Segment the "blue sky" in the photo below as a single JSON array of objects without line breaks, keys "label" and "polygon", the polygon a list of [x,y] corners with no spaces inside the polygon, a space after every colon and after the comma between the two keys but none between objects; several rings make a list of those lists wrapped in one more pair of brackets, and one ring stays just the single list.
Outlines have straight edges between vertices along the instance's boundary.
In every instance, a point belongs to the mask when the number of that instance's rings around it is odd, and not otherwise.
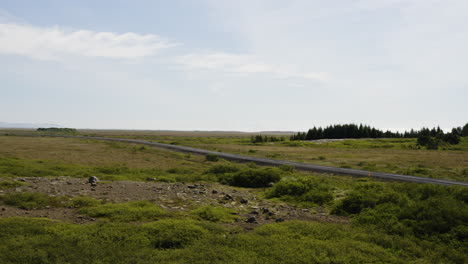
[{"label": "blue sky", "polygon": [[0,0],[0,121],[14,123],[50,123],[79,128],[97,128],[258,131],[263,130],[304,130],[313,126],[340,123],[364,123],[385,129],[405,129],[439,125],[444,128],[464,125],[468,120],[468,1],[403,0],[267,1],[176,0],[172,1],[127,0],[99,1],[46,1]]}]

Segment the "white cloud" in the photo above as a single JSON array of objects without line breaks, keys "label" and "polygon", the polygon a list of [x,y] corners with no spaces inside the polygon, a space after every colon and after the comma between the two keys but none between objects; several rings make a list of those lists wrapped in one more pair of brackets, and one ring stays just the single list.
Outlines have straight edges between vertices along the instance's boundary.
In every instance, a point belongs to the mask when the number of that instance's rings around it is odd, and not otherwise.
[{"label": "white cloud", "polygon": [[215,70],[238,74],[243,74],[247,75],[252,74],[271,74],[278,78],[300,78],[324,81],[329,79],[329,74],[322,72],[306,72],[298,71],[290,65],[284,66],[280,66],[262,62],[261,60],[252,55],[234,54],[219,52],[211,52],[209,53],[195,53],[177,57],[175,62],[193,70]]},{"label": "white cloud", "polygon": [[161,50],[176,45],[161,37],[153,34],[142,35],[130,32],[121,34],[109,32],[98,32],[87,30],[66,30],[59,27],[44,28],[27,25],[22,25],[10,23],[2,23],[0,26],[0,53],[28,56],[36,59],[51,60],[56,60],[65,55],[74,55],[92,57],[117,58],[136,58],[150,56]]}]

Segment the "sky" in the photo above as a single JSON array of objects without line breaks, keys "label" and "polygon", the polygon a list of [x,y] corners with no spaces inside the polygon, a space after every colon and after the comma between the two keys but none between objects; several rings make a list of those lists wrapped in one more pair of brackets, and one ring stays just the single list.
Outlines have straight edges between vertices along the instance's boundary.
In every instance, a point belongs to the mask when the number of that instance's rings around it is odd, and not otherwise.
[{"label": "sky", "polygon": [[400,130],[441,125],[445,129],[464,125],[468,119],[468,1],[464,0],[240,0],[99,0],[0,0],[0,122],[58,124],[66,127],[108,129],[271,131],[303,131],[311,127],[342,123],[363,123],[383,129]]}]

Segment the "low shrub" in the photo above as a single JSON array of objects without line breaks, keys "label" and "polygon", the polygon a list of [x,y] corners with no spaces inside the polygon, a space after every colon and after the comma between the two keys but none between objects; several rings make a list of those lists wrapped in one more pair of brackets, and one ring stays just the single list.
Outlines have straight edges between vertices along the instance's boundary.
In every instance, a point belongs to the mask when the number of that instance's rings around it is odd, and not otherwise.
[{"label": "low shrub", "polygon": [[263,168],[257,169],[247,168],[234,173],[229,173],[223,174],[218,176],[218,179],[221,183],[233,186],[241,187],[256,188],[269,187],[271,184],[279,181],[281,177],[281,171],[276,168]]},{"label": "low shrub", "polygon": [[207,154],[206,157],[206,161],[216,162],[219,161],[219,156],[215,154]]},{"label": "low shrub", "polygon": [[91,207],[85,207],[80,210],[81,213],[86,214],[92,217],[101,217],[116,221],[121,221],[125,222],[132,221],[141,221],[153,219],[157,217],[165,215],[165,211],[161,208],[147,201],[134,201],[136,202],[131,202],[116,204],[104,204]]},{"label": "low shrub", "polygon": [[5,189],[18,187],[26,185],[26,183],[19,181],[0,181],[0,189]]},{"label": "low shrub", "polygon": [[64,203],[67,199],[63,197],[50,196],[46,194],[33,192],[23,192],[19,193],[9,193],[3,196],[0,196],[0,201],[8,205],[17,207],[23,209],[34,209],[43,208],[47,206],[51,206],[56,207],[64,206]]},{"label": "low shrub", "polygon": [[95,199],[91,197],[83,196],[73,197],[69,202],[69,205],[75,208],[79,208],[97,206],[103,203],[102,202],[102,201]]},{"label": "low shrub", "polygon": [[281,166],[277,167],[283,171],[288,172],[294,172],[294,168],[295,170],[294,166],[286,164],[282,164],[284,165],[279,165]]},{"label": "low shrub", "polygon": [[458,239],[463,232],[460,232],[468,221],[468,206],[466,203],[466,190],[462,187],[452,187],[440,186],[429,184],[420,185],[412,184],[394,184],[390,185],[384,184],[371,183],[369,184],[362,184],[349,193],[334,209],[332,213],[344,215],[354,215],[354,220],[357,224],[377,227],[391,234],[407,235],[410,234],[421,238],[429,236],[438,236],[444,240]]},{"label": "low shrub", "polygon": [[209,173],[220,174],[237,172],[241,170],[241,167],[233,164],[216,164],[218,165],[211,166],[208,170],[207,172]]},{"label": "low shrub", "polygon": [[169,249],[174,248],[180,248],[188,245],[199,239],[203,239],[207,232],[208,231],[196,224],[199,222],[188,220],[179,220],[167,219],[146,224],[142,226],[144,231],[148,234],[152,245],[155,248]]},{"label": "low shrub", "polygon": [[330,201],[333,200],[332,188],[326,181],[308,177],[304,177],[298,178],[294,177],[290,177],[283,180],[275,184],[271,190],[267,194],[267,198],[280,198],[286,200],[290,200],[300,202],[312,202],[321,205]]},{"label": "low shrub", "polygon": [[233,213],[235,212],[231,209],[222,207],[215,207],[210,205],[206,205],[206,206],[201,207],[191,211],[192,214],[201,219],[213,222],[229,222],[233,221],[234,217]]}]

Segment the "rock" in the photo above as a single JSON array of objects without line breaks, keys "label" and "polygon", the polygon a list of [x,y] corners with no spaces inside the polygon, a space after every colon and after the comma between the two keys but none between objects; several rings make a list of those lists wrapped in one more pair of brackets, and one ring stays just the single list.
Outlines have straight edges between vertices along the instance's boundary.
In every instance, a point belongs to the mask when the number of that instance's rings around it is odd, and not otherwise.
[{"label": "rock", "polygon": [[6,211],[6,208],[3,208],[0,210],[5,211]]},{"label": "rock", "polygon": [[286,221],[282,218],[278,218],[274,221],[278,223],[281,222],[282,222]]},{"label": "rock", "polygon": [[28,181],[24,178],[20,179],[20,181],[24,182]]},{"label": "rock", "polygon": [[198,187],[194,185],[193,185],[188,185],[187,188],[193,189]]},{"label": "rock", "polygon": [[254,210],[249,213],[252,214],[258,215],[260,213],[258,211]]},{"label": "rock", "polygon": [[73,183],[69,181],[65,182],[69,185],[72,185]]},{"label": "rock", "polygon": [[233,198],[230,194],[226,194],[224,197],[225,200],[233,200]]},{"label": "rock", "polygon": [[268,216],[273,216],[274,214],[274,213],[270,211],[269,213],[268,211]]},{"label": "rock", "polygon": [[247,218],[245,222],[250,223],[257,223],[257,221],[256,217],[252,216],[252,217]]},{"label": "rock", "polygon": [[157,181],[157,179],[155,178],[148,178],[145,180],[150,181]]},{"label": "rock", "polygon": [[247,204],[248,202],[248,200],[244,198],[243,197],[240,201],[241,204]]},{"label": "rock", "polygon": [[98,182],[99,180],[96,176],[92,176],[88,178],[88,183],[92,183],[90,184]]},{"label": "rock", "polygon": [[270,212],[268,208],[264,208],[262,207],[261,209],[262,213],[269,213]]},{"label": "rock", "polygon": [[212,194],[217,194],[219,192],[216,190],[212,190]]},{"label": "rock", "polygon": [[92,182],[91,185],[92,186],[94,187],[98,185],[97,184],[96,182]]},{"label": "rock", "polygon": [[90,218],[90,221],[96,221],[96,219],[94,218]]}]

